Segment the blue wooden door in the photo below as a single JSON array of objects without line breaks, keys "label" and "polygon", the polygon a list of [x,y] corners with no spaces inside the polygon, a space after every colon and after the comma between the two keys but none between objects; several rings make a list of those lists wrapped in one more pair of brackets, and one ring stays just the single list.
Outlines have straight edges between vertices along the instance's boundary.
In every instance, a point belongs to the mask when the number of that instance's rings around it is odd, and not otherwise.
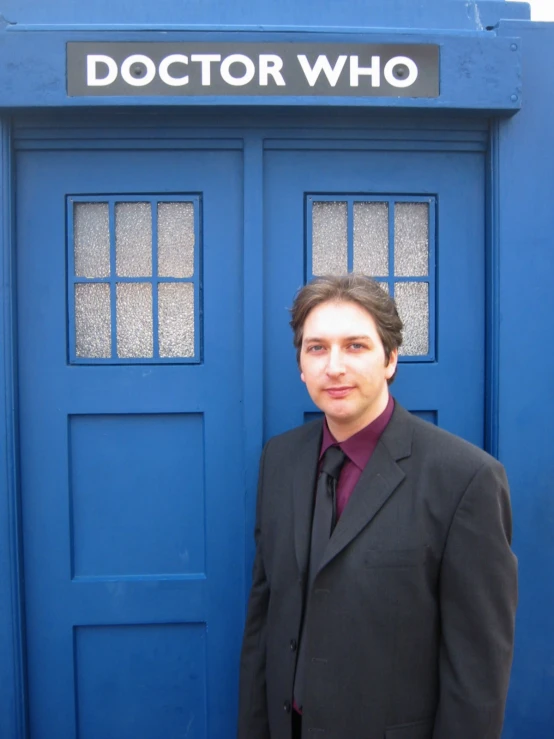
[{"label": "blue wooden door", "polygon": [[482,154],[402,151],[369,151],[370,142],[295,142],[287,152],[287,142],[276,141],[265,155],[266,302],[265,307],[266,404],[264,409],[267,437],[303,422],[316,412],[298,375],[286,313],[296,289],[313,275],[356,270],[376,277],[395,297],[405,324],[403,356],[391,391],[406,408],[478,445],[484,445],[485,409],[485,283],[484,162]]},{"label": "blue wooden door", "polygon": [[18,158],[18,289],[21,467],[30,734],[33,739],[182,739],[230,739],[235,722],[236,674],[243,616],[244,528],[241,392],[241,266],[242,152],[206,146],[204,151],[21,151]]}]

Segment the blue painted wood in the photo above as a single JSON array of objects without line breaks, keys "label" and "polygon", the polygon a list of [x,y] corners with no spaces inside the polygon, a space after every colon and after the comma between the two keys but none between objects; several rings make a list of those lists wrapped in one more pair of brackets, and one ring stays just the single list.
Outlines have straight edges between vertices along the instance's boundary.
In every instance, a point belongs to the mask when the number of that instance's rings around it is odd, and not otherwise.
[{"label": "blue painted wood", "polygon": [[[206,688],[205,664],[208,635],[202,623],[181,624],[109,626],[80,626],[75,631],[75,649],[77,674],[79,739],[113,738],[129,736],[148,737],[160,737],[207,736],[206,716],[197,710],[193,717],[185,708],[179,728],[168,706],[185,704],[199,706],[203,706]],[[133,705],[133,712],[119,710],[123,701]],[[163,658],[167,666],[162,674],[155,668]],[[126,668],[130,662],[136,668],[131,672]],[[114,643],[118,644],[117,652],[113,648]]]},{"label": "blue painted wood", "polygon": [[485,433],[485,449],[494,456],[498,457],[499,388],[500,368],[499,355],[500,317],[500,305],[499,301],[501,248],[499,239],[501,219],[500,208],[500,167],[499,136],[500,122],[492,119],[490,131],[490,143],[487,155],[487,176],[486,180],[487,196],[487,223],[486,236],[487,240],[486,261],[486,364],[487,377],[486,384],[487,389],[485,411],[486,424]]},{"label": "blue painted wood", "polygon": [[[236,677],[244,608],[244,499],[242,333],[242,155],[237,151],[191,152],[21,152],[18,156],[18,285],[22,484],[30,732],[34,739],[81,736],[126,739],[151,739],[156,721],[165,737],[228,739],[236,720]],[[67,363],[65,205],[67,193],[200,193],[204,212],[203,234],[204,252],[202,305],[195,306],[204,324],[204,348],[202,364],[78,366]]]},{"label": "blue painted wood", "polygon": [[[461,117],[445,114],[435,117],[422,116],[416,119],[407,115],[376,115],[370,111],[326,109],[325,114],[287,109],[280,111],[277,118],[272,110],[257,110],[255,117],[251,111],[226,109],[223,118],[220,111],[187,110],[185,128],[182,115],[174,109],[166,109],[162,117],[157,110],[144,110],[140,117],[114,116],[105,111],[89,110],[86,117],[74,110],[33,112],[19,116],[15,121],[15,146],[18,150],[63,149],[74,148],[74,141],[79,140],[79,148],[160,150],[165,148],[210,149],[242,149],[244,132],[263,133],[265,150],[283,148],[320,149],[385,150],[486,151],[488,146],[489,121],[481,117]],[[325,139],[313,138],[314,130],[325,130]],[[133,139],[129,139],[129,127],[132,121]],[[348,128],[348,140],[343,134]]]},{"label": "blue painted wood", "polygon": [[514,518],[514,548],[519,560],[520,596],[516,632],[516,650],[503,739],[551,736],[554,723],[554,640],[552,625],[554,606],[554,451],[554,353],[552,324],[554,313],[554,210],[552,206],[554,161],[554,71],[550,62],[554,41],[554,24],[518,25],[518,29],[508,28],[507,33],[520,30],[525,51],[524,82],[526,91],[523,111],[510,124],[501,123],[498,134],[498,168],[495,180],[498,197],[498,237],[500,248],[498,295],[499,328],[498,451],[501,461],[506,465],[511,486]]},{"label": "blue painted wood", "polygon": [[18,497],[17,408],[17,392],[15,346],[15,310],[13,228],[11,126],[10,120],[3,117],[0,121],[0,202],[1,213],[0,246],[1,250],[0,263],[0,549],[0,668],[0,736],[17,739],[26,735],[25,684],[23,614],[21,603],[22,574],[19,501]]},{"label": "blue painted wood", "polygon": [[[68,97],[66,90],[66,46],[69,41],[99,41],[99,31],[74,34],[70,30],[45,33],[31,30],[21,33],[16,25],[3,33],[0,49],[0,85],[5,91],[0,100],[0,105],[7,107],[45,107],[62,106],[70,108],[94,107],[149,106],[179,107],[210,106],[240,107],[255,105],[269,108],[277,106],[325,107],[429,110],[433,111],[456,110],[514,113],[521,107],[521,88],[520,49],[517,39],[503,38],[481,29],[471,33],[464,31],[441,34],[427,30],[421,32],[384,30],[361,33],[359,27],[348,32],[339,27],[327,29],[323,34],[296,28],[294,33],[262,32],[207,32],[201,36],[203,41],[284,41],[304,44],[317,41],[363,43],[427,43],[440,45],[440,94],[438,98],[333,97],[231,96],[151,97],[143,94],[118,97]],[[145,31],[140,33],[140,41],[198,41],[198,33]],[[101,41],[136,41],[136,33],[103,31]]]},{"label": "blue painted wood", "polygon": [[438,413],[435,411],[424,411],[412,410],[411,412],[415,415],[430,423],[437,425],[438,419]]},{"label": "blue painted wood", "polygon": [[252,534],[254,530],[259,458],[265,441],[263,430],[263,406],[264,388],[262,367],[264,362],[263,315],[264,267],[264,229],[263,206],[264,179],[263,156],[263,136],[256,132],[246,132],[244,143],[244,189],[243,196],[244,218],[244,262],[243,271],[244,287],[243,296],[244,354],[245,360],[243,369],[245,494],[244,539],[246,571],[244,601],[245,605],[251,580],[251,571],[254,554],[254,540]]},{"label": "blue painted wood", "polygon": [[436,413],[441,426],[481,446],[484,442],[485,348],[484,322],[485,298],[484,190],[484,156],[477,154],[460,154],[348,151],[288,151],[284,148],[267,152],[265,197],[267,258],[265,307],[266,369],[265,429],[268,436],[304,422],[305,414],[315,410],[299,378],[286,309],[305,277],[306,244],[304,236],[307,231],[303,194],[357,193],[370,199],[386,193],[392,198],[411,194],[436,197],[438,205],[437,237],[436,362],[429,363],[406,360],[400,367],[393,389],[395,396],[409,409]]},{"label": "blue painted wood", "polygon": [[267,0],[249,0],[239,3],[230,3],[225,0],[206,0],[201,3],[187,5],[186,20],[183,16],[181,3],[176,0],[163,0],[155,5],[145,2],[137,3],[130,0],[92,0],[85,4],[76,4],[70,0],[58,0],[47,7],[41,0],[4,0],[3,15],[8,26],[28,27],[33,25],[49,27],[97,27],[104,28],[116,25],[146,30],[187,26],[250,26],[312,27],[316,18],[317,26],[344,26],[357,27],[370,23],[374,27],[397,28],[457,28],[465,30],[481,30],[495,25],[503,18],[529,19],[528,4],[507,2],[500,0],[432,0],[416,3],[411,0],[388,0],[384,3],[370,0],[352,0],[347,3],[336,0],[324,3],[309,0],[299,3],[294,0],[282,0],[278,3]]},{"label": "blue painted wood", "polygon": [[[162,572],[164,577],[195,576],[206,571],[204,510],[206,503],[204,494],[198,483],[202,479],[206,462],[204,444],[204,419],[201,413],[143,414],[104,414],[96,412],[88,415],[69,415],[68,420],[68,440],[70,451],[69,483],[71,507],[71,571],[73,579],[112,577],[155,577]],[[125,483],[120,486],[106,479],[107,469],[111,479]],[[176,544],[180,555],[175,556]]]}]

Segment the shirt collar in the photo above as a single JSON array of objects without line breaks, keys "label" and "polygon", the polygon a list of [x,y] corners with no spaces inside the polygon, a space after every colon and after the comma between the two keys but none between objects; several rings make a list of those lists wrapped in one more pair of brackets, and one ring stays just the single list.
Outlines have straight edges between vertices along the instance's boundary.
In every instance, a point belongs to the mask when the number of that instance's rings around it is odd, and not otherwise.
[{"label": "shirt collar", "polygon": [[385,410],[374,420],[355,434],[339,444],[331,433],[325,420],[323,426],[323,435],[319,459],[321,459],[329,447],[333,445],[339,446],[346,455],[360,470],[364,469],[379,439],[391,418],[394,408],[394,398],[389,394],[389,399]]}]

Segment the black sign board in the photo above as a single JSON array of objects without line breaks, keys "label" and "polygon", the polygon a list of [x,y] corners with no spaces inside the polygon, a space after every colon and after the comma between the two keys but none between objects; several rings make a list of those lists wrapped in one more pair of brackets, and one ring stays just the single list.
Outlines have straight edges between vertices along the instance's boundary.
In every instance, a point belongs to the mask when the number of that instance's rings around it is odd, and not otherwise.
[{"label": "black sign board", "polygon": [[318,96],[436,98],[439,94],[439,46],[429,44],[366,44],[287,42],[275,43],[199,42],[68,42],[67,47],[67,91],[69,96],[275,96],[293,97]]}]

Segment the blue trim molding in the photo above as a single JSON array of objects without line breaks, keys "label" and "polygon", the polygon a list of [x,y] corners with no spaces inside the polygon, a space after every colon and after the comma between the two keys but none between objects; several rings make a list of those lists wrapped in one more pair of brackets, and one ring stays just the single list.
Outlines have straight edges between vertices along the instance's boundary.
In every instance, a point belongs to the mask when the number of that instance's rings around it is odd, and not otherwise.
[{"label": "blue trim molding", "polygon": [[14,288],[15,279],[13,237],[13,212],[10,120],[0,119],[1,224],[0,294],[0,543],[0,655],[0,735],[7,739],[26,736],[24,645],[24,619],[22,605],[22,566],[18,488],[17,413]]},{"label": "blue trim molding", "polygon": [[553,246],[554,220],[552,176],[554,169],[554,69],[549,62],[554,44],[554,23],[531,24],[515,23],[506,29],[507,34],[520,33],[525,56],[524,75],[525,96],[521,113],[499,125],[498,144],[499,171],[497,176],[499,217],[496,231],[499,245],[498,326],[500,383],[498,393],[498,457],[506,467],[511,488],[514,528],[514,549],[519,561],[520,587],[515,652],[503,739],[552,736],[552,697],[554,693],[554,639],[552,635],[552,614],[554,610],[554,458],[552,447],[554,436],[554,350],[552,342],[552,322],[554,314],[554,250]]},{"label": "blue trim molding", "polygon": [[264,184],[263,171],[264,143],[262,134],[250,131],[244,137],[243,222],[244,235],[243,278],[244,283],[243,298],[243,326],[244,356],[250,359],[244,363],[243,376],[245,491],[244,508],[245,537],[244,542],[245,550],[244,603],[248,602],[246,588],[250,582],[255,551],[253,535],[255,520],[258,466],[263,444],[266,440],[264,425],[264,377],[260,369],[263,365],[264,335],[264,305],[263,298],[265,281],[264,276],[264,225],[263,218]]},{"label": "blue trim molding", "polygon": [[486,371],[485,426],[485,449],[494,456],[498,457],[499,409],[499,341],[500,319],[499,300],[500,254],[499,229],[500,225],[500,189],[499,120],[492,119],[487,164],[487,196],[486,272]]},{"label": "blue trim molding", "polygon": [[181,3],[173,2],[154,3],[144,2],[129,3],[120,1],[77,3],[73,0],[58,0],[54,3],[46,3],[42,0],[4,0],[2,7],[5,25],[23,30],[40,28],[49,30],[69,28],[68,18],[75,27],[95,30],[118,27],[140,31],[157,30],[172,30],[185,27],[203,30],[226,27],[230,30],[247,27],[259,29],[280,28],[296,29],[314,26],[314,18],[319,28],[332,26],[359,27],[369,23],[376,28],[417,28],[458,29],[466,31],[492,29],[503,19],[530,19],[530,9],[527,3],[496,0],[428,0],[419,3],[412,0],[389,0],[369,3],[365,0],[321,3],[316,0],[280,0],[243,0],[239,3],[222,0],[207,0],[187,4],[185,23]]}]

